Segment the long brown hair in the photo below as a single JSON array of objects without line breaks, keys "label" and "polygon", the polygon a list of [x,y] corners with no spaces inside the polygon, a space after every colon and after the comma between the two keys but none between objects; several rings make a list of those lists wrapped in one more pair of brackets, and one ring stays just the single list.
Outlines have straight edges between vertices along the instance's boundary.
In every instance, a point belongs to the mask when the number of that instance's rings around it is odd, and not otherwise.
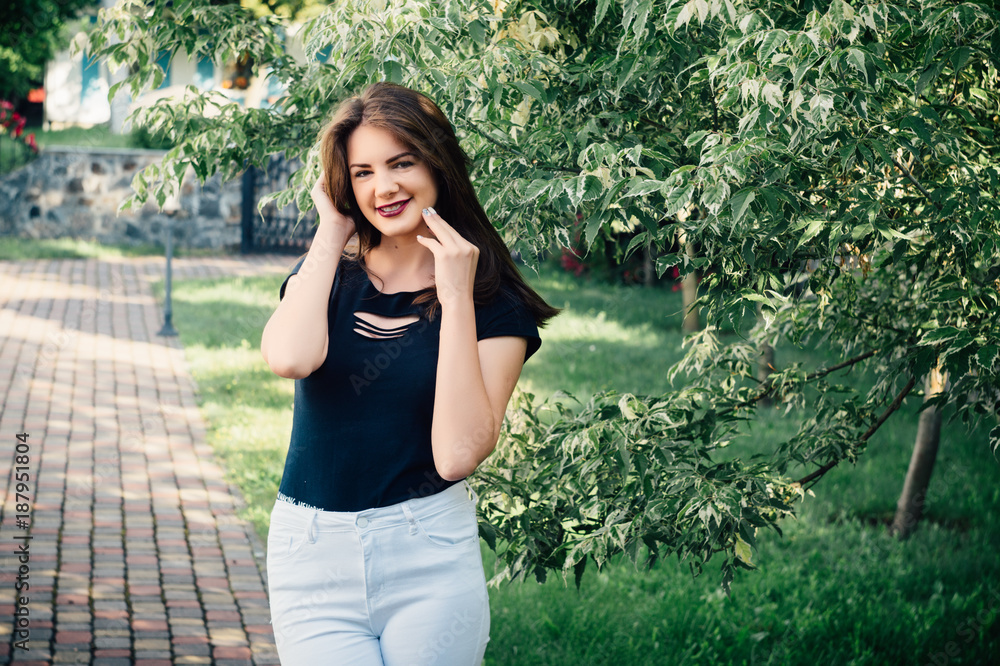
[{"label": "long brown hair", "polygon": [[[470,160],[458,143],[452,125],[434,102],[421,93],[391,82],[379,82],[368,85],[359,96],[350,97],[341,103],[321,132],[321,160],[326,178],[326,190],[337,210],[353,219],[358,235],[357,261],[366,272],[373,275],[365,264],[366,255],[381,242],[381,234],[362,213],[353,193],[347,157],[347,141],[352,132],[362,124],[386,130],[429,165],[434,176],[438,192],[436,209],[443,219],[480,250],[475,278],[474,301],[480,304],[490,303],[499,293],[502,284],[511,285],[530,310],[539,327],[561,311],[549,305],[524,281],[499,233],[489,221],[476,195],[468,174]],[[414,303],[426,303],[428,316],[433,317],[439,304],[435,289],[430,289],[418,296]]]}]

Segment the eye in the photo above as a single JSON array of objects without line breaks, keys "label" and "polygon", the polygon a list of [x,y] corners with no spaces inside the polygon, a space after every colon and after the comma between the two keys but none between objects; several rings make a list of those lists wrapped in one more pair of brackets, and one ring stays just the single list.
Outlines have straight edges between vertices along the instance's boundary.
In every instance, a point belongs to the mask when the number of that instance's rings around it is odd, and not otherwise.
[{"label": "eye", "polygon": [[396,166],[405,167],[413,166],[413,162],[407,161],[404,161],[406,160],[396,163]]},{"label": "eye", "polygon": [[359,177],[363,174],[367,173],[369,172],[362,170],[358,170],[360,171],[355,172],[354,176],[355,178]]}]

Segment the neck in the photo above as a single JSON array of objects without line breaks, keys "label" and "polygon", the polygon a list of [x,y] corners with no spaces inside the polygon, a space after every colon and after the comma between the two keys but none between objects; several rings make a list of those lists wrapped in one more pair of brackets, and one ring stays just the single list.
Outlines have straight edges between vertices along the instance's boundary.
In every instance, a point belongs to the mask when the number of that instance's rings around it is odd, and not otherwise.
[{"label": "neck", "polygon": [[382,237],[379,245],[372,248],[366,257],[366,263],[373,273],[379,276],[386,284],[410,286],[414,289],[425,287],[434,271],[434,255],[413,237]]}]

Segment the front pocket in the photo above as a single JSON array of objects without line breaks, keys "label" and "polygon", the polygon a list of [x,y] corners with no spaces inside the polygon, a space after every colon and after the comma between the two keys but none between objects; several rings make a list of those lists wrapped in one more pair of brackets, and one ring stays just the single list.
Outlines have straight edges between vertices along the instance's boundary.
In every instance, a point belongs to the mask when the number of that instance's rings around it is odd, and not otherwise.
[{"label": "front pocket", "polygon": [[476,516],[473,506],[462,504],[444,510],[432,515],[415,518],[420,535],[428,542],[436,547],[447,548],[457,548],[478,543],[478,525]]},{"label": "front pocket", "polygon": [[273,562],[278,562],[295,556],[302,548],[306,542],[306,531],[303,527],[286,525],[272,520],[268,531],[266,560]]}]

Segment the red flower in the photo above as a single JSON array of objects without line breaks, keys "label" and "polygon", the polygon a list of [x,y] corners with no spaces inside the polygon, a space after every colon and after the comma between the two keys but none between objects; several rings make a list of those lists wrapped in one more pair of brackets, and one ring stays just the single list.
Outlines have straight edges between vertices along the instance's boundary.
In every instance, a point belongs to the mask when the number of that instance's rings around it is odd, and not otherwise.
[{"label": "red flower", "polygon": [[39,149],[36,143],[35,134],[31,133],[26,136],[25,142],[33,152],[38,153]]},{"label": "red flower", "polygon": [[14,138],[19,138],[23,131],[24,127],[26,123],[26,118],[15,112],[11,117],[10,122],[14,124],[13,134]]}]

